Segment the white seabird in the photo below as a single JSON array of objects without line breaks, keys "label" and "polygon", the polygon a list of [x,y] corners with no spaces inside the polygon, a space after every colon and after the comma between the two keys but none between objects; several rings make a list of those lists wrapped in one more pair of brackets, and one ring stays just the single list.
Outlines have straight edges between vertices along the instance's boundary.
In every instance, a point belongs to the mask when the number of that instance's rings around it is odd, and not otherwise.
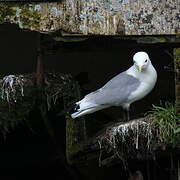
[{"label": "white seabird", "polygon": [[[155,69],[152,64],[148,55],[146,52],[138,52],[133,56],[133,60],[134,64],[127,70],[119,74],[106,83],[103,87],[87,95],[81,100],[75,103],[75,112],[72,113],[71,116],[73,119],[87,114],[90,114],[99,110],[107,108],[113,106],[121,106],[125,111],[129,112],[130,104],[141,99],[147,95],[153,88],[154,87],[157,80],[157,74]],[[129,113],[127,119],[129,120]]]}]

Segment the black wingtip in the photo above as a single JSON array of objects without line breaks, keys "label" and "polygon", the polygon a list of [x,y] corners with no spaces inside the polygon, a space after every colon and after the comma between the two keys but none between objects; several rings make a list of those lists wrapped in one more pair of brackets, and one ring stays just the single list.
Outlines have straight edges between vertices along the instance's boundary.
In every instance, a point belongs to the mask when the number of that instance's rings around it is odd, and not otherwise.
[{"label": "black wingtip", "polygon": [[80,108],[79,105],[76,104],[72,104],[72,105],[58,113],[57,116],[64,116],[68,113],[72,114],[73,113],[78,112],[76,111]]}]

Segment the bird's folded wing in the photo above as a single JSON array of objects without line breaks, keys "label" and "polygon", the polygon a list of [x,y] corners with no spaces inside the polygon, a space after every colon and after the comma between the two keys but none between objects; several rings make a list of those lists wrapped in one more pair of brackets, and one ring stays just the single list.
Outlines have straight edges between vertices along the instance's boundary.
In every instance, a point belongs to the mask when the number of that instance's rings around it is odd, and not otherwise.
[{"label": "bird's folded wing", "polygon": [[123,72],[116,76],[108,82],[101,88],[85,96],[86,102],[91,102],[92,104],[101,105],[119,105],[123,103],[127,100],[131,93],[135,91],[139,86],[141,82],[136,78],[130,75],[129,75],[125,72]]}]

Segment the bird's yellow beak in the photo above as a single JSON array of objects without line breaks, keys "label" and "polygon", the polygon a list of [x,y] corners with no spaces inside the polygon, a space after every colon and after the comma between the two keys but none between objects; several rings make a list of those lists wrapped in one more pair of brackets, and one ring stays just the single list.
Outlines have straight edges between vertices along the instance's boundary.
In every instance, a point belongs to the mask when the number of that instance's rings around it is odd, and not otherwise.
[{"label": "bird's yellow beak", "polygon": [[138,71],[141,72],[142,72],[142,66],[137,66]]}]

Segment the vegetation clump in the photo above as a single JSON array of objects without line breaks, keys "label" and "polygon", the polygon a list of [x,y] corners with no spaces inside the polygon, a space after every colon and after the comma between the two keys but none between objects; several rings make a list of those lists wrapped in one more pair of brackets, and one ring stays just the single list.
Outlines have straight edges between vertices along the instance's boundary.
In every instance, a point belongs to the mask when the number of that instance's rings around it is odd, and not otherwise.
[{"label": "vegetation clump", "polygon": [[179,134],[180,128],[180,113],[179,108],[180,110],[180,106],[179,104],[175,104],[175,105],[168,102],[162,103],[161,101],[160,106],[153,105],[153,107],[151,111],[148,113],[150,113],[149,116],[152,126],[154,130],[154,139],[157,145],[158,144],[162,144],[167,145],[169,144],[174,145],[178,145],[180,142],[180,132]]},{"label": "vegetation clump", "polygon": [[[143,118],[132,120],[128,122],[122,122],[116,123],[109,127],[105,129],[103,133],[96,137],[97,141],[99,145],[100,153],[100,165],[110,163],[108,162],[112,161],[115,157],[121,159],[124,163],[126,160],[124,159],[130,158],[134,159],[135,158],[140,159],[149,157],[156,152],[156,150],[164,149],[167,147],[177,148],[180,147],[180,106],[177,104],[172,104],[168,102],[163,103],[161,102],[159,106],[153,105],[152,110],[145,114],[145,117]],[[102,152],[105,152],[106,157],[108,153],[110,157],[102,160]]]}]

